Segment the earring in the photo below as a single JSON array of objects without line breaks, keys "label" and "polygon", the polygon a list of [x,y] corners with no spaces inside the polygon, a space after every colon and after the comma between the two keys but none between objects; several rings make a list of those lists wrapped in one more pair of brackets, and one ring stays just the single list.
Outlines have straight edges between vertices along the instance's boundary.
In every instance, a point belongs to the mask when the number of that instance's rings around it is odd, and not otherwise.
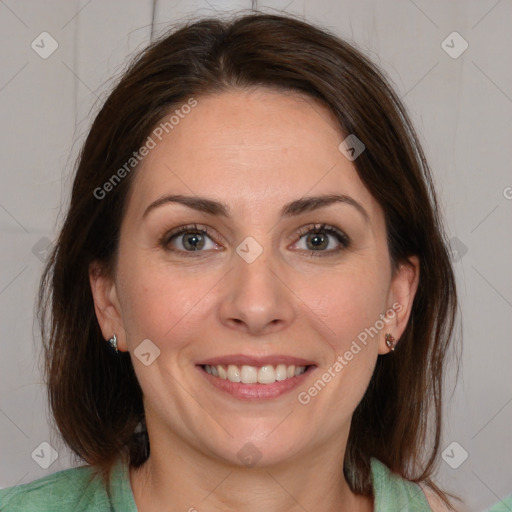
[{"label": "earring", "polygon": [[118,350],[117,345],[117,339],[115,333],[112,338],[110,338],[109,342],[111,347],[115,350],[116,353],[120,351]]},{"label": "earring", "polygon": [[390,333],[386,333],[385,336],[385,342],[387,347],[392,351],[396,350],[395,349],[395,339]]}]

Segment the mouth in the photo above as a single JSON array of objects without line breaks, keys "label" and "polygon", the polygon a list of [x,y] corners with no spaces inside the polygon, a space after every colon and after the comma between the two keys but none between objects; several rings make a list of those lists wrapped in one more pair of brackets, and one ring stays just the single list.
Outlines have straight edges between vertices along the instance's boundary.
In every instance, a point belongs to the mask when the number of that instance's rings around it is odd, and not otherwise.
[{"label": "mouth", "polygon": [[[277,362],[275,357],[273,363],[250,361],[254,364],[238,364],[215,361],[196,365],[202,374],[215,390],[219,390],[241,400],[258,400],[275,398],[289,392],[301,384],[314,370],[317,366],[313,364],[303,364],[305,360],[294,359],[295,364],[288,364],[291,358],[284,358],[288,361]],[[243,358],[246,363],[247,358]]]},{"label": "mouth", "polygon": [[267,364],[260,367],[248,365],[244,365],[240,366],[232,364],[228,365],[208,365],[200,365],[204,371],[210,375],[217,378],[235,383],[250,384],[261,384],[266,385],[300,376],[313,366],[311,365],[299,366],[282,364],[274,365]]}]

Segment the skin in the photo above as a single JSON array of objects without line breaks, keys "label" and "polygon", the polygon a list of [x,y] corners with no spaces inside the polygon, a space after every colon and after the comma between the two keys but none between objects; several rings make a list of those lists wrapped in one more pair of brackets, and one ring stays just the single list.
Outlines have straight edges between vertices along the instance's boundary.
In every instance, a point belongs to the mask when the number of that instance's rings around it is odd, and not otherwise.
[{"label": "skin", "polygon": [[[343,477],[342,466],[352,414],[368,386],[378,356],[391,357],[383,335],[388,331],[398,340],[406,326],[418,282],[419,263],[414,257],[392,273],[383,211],[360,180],[354,166],[337,148],[344,138],[329,111],[313,99],[300,95],[258,88],[198,97],[198,105],[149,153],[138,170],[123,220],[115,276],[106,276],[91,265],[90,278],[97,316],[106,340],[116,333],[120,350],[129,351],[142,389],[152,454],[140,470],[131,470],[130,479],[138,510],[185,510],[304,511],[374,510],[372,500],[352,493]],[[238,353],[256,355],[285,354],[312,360],[317,366],[301,387],[273,400],[243,402],[212,388],[194,365],[205,358]],[[298,402],[297,394],[308,389],[351,345],[359,333],[370,327],[397,302],[402,308],[306,406]],[[367,211],[368,220],[351,204],[338,203],[294,217],[279,216],[284,204],[307,196],[337,193],[350,196]],[[231,214],[226,218],[202,213],[176,203],[166,203],[143,215],[149,204],[168,194],[206,197],[226,204]],[[175,228],[192,224],[212,228],[203,250],[186,252],[184,235],[174,238],[165,250],[158,238]],[[319,251],[298,229],[323,222],[342,230],[352,240],[346,248],[327,232],[329,245]],[[236,247],[249,235],[263,248],[263,253],[250,264],[237,254]],[[147,367],[133,353],[144,339],[151,339],[161,354]],[[236,455],[249,442],[257,448],[262,456],[254,467],[247,467]]]}]

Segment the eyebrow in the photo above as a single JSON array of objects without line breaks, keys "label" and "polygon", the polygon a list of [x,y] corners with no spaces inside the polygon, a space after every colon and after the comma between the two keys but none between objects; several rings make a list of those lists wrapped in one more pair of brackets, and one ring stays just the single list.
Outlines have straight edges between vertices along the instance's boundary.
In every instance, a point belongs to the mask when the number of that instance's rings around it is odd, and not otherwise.
[{"label": "eyebrow", "polygon": [[[282,208],[280,213],[281,217],[289,217],[296,216],[338,203],[342,203],[350,205],[356,209],[364,218],[366,222],[369,222],[369,215],[362,205],[350,196],[335,194],[315,196],[308,196],[291,202],[287,204]],[[152,210],[165,204],[172,203],[177,203],[206,214],[224,217],[229,217],[229,213],[230,209],[227,205],[211,199],[195,196],[173,195],[167,195],[156,200],[147,207],[143,214],[143,218]]]}]

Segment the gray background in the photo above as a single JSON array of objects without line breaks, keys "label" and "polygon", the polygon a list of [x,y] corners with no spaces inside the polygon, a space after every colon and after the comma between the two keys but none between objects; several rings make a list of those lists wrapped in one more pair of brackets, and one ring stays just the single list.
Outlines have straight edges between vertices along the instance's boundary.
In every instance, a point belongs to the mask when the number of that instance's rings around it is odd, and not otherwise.
[{"label": "gray background", "polygon": [[[446,406],[442,449],[448,447],[437,478],[444,488],[466,498],[467,505],[460,510],[482,510],[512,491],[511,443],[512,433],[511,325],[512,287],[510,222],[512,214],[511,136],[512,116],[512,71],[509,58],[512,41],[510,0],[450,1],[395,0],[391,1],[347,0],[252,2],[159,1],[154,9],[152,1],[28,1],[0,0],[0,55],[1,155],[0,228],[1,232],[0,319],[2,355],[0,363],[0,488],[27,482],[75,464],[49,426],[39,368],[39,338],[33,308],[45,250],[58,231],[70,189],[72,164],[89,126],[114,77],[119,74],[127,58],[150,41],[153,18],[155,35],[184,16],[203,15],[254,7],[264,11],[296,13],[334,30],[339,35],[353,41],[387,72],[412,115],[432,167],[452,244],[463,317],[464,346],[458,383]],[[59,43],[56,51],[44,60],[30,46],[46,31]],[[42,454],[51,463],[48,447],[39,443],[48,441],[60,457],[46,469],[39,466],[31,454]],[[463,41],[448,35],[456,30],[470,46],[457,59],[447,53],[461,51]]]}]

